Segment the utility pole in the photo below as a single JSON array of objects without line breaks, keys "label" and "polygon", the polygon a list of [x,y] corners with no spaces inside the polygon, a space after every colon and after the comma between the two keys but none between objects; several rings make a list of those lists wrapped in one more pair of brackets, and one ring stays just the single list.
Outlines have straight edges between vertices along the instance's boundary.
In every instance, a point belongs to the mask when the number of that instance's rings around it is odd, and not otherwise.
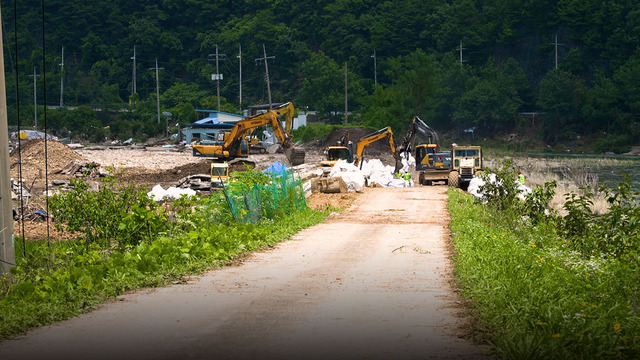
[{"label": "utility pole", "polygon": [[220,80],[224,79],[223,78],[223,75],[219,73],[219,60],[226,60],[226,54],[219,54],[218,51],[218,45],[216,45],[216,50],[215,54],[209,54],[209,62],[213,56],[215,56],[216,72],[215,74],[212,74],[212,80],[216,80],[217,82],[217,111],[220,111],[221,106],[220,105]]},{"label": "utility pole", "polygon": [[345,71],[344,75],[345,81],[344,80],[345,86],[344,90],[345,92],[345,106],[344,123],[345,127],[347,125],[348,109],[348,100],[347,93],[348,83],[347,62],[345,62]]},{"label": "utility pole", "polygon": [[462,40],[460,40],[459,51],[459,56],[460,66],[462,66],[465,61],[466,63],[466,60],[463,60],[463,50],[466,48],[463,48]]},{"label": "utility pole", "polygon": [[[217,107],[218,113],[220,110],[220,78],[218,75],[217,80]],[[218,45],[216,45],[216,74],[220,74],[219,71],[219,62]]]},{"label": "utility pole", "polygon": [[275,56],[267,57],[265,45],[263,43],[263,50],[264,56],[265,57],[256,59],[256,63],[257,62],[261,60],[264,60],[265,68],[265,77],[267,85],[268,94],[269,110],[272,110],[272,104],[270,87],[270,83],[268,67],[268,59],[272,59],[276,57],[273,57]]},{"label": "utility pole", "polygon": [[37,75],[36,71],[36,67],[34,65],[34,71],[33,75],[28,75],[29,77],[33,77],[34,99],[34,130],[38,131],[37,130],[37,95],[36,82],[36,78],[41,75]]},{"label": "utility pole", "polygon": [[133,57],[130,58],[133,60],[132,80],[132,95],[136,93],[137,93],[137,88],[136,69],[136,47],[134,44],[134,50]]},{"label": "utility pole", "polygon": [[240,43],[239,46],[239,54],[237,57],[239,60],[239,108],[241,114],[242,112],[242,51]]},{"label": "utility pole", "polygon": [[[158,61],[156,57],[155,62],[155,69],[156,85],[157,105],[157,122],[160,123],[160,111],[159,92],[159,69],[165,69],[163,68],[159,68],[158,65]],[[154,70],[154,68],[150,68],[149,70]],[[165,132],[167,131],[166,129]]]},{"label": "utility pole", "polygon": [[64,85],[64,46],[62,46],[61,65],[60,63],[61,69],[61,82],[60,101],[60,107],[63,107],[64,101],[63,103]]},{"label": "utility pole", "polygon": [[565,45],[563,44],[559,44],[558,41],[558,37],[556,32],[555,37],[555,42],[550,44],[555,46],[555,69],[558,69],[558,46],[561,45]]},{"label": "utility pole", "polygon": [[373,58],[374,62],[374,85],[377,86],[377,61],[376,56],[376,52],[375,48],[373,54],[371,57]]},{"label": "utility pole", "polygon": [[[8,145],[8,128],[5,80],[5,73],[3,51],[3,45],[0,41],[0,210],[0,276],[10,277],[9,269],[15,264],[15,254],[13,230],[13,223],[10,181],[10,161]],[[2,28],[0,28],[0,38],[2,38]]]}]

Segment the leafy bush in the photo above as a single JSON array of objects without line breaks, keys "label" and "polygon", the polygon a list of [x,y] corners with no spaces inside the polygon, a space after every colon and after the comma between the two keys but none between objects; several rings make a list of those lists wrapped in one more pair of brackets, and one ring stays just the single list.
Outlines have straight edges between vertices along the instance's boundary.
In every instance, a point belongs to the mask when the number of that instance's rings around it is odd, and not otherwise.
[{"label": "leafy bush", "polygon": [[567,359],[640,358],[640,311],[638,307],[640,287],[638,258],[606,258],[595,256],[587,258],[566,247],[551,223],[541,222],[536,225],[513,221],[514,211],[494,211],[492,207],[481,206],[469,196],[450,189],[448,207],[452,220],[450,225],[454,238],[456,276],[463,296],[471,300],[480,320],[480,326],[486,330],[482,333],[492,345],[492,353],[499,358],[512,359]]},{"label": "leafy bush", "polygon": [[503,162],[502,167],[495,172],[495,180],[492,180],[491,172],[484,172],[480,174],[480,178],[485,182],[480,188],[480,191],[483,195],[483,200],[492,206],[499,210],[505,210],[515,208],[517,204],[519,191],[518,190],[517,172],[513,169],[511,160],[509,159]]},{"label": "leafy bush", "polygon": [[[307,209],[279,211],[277,217],[265,219],[256,225],[234,222],[223,194],[219,192],[207,197],[195,197],[183,198],[160,205],[146,197],[146,188],[120,185],[107,181],[99,191],[88,191],[88,185],[80,181],[73,181],[74,188],[70,193],[57,195],[50,201],[50,208],[56,219],[56,226],[67,226],[67,230],[82,234],[85,238],[51,243],[40,241],[25,242],[16,240],[16,266],[11,269],[15,282],[0,281],[0,339],[4,339],[33,327],[47,324],[74,316],[109,297],[120,294],[125,290],[166,284],[187,274],[199,273],[242,252],[250,251],[284,239],[304,228],[320,222],[327,213]],[[237,176],[238,187],[265,182],[264,174],[254,172]]]},{"label": "leafy bush", "polygon": [[134,246],[145,240],[152,241],[151,236],[167,229],[168,225],[166,215],[163,208],[159,207],[157,203],[147,196],[145,188],[136,186],[132,184],[123,186],[111,181],[104,182],[98,191],[89,191],[89,184],[79,180],[71,180],[72,187],[71,191],[53,196],[49,202],[49,208],[56,221],[55,224],[58,229],[64,228],[71,233],[82,233],[88,243],[101,243],[108,247],[111,241],[115,241],[119,247],[127,247]]},{"label": "leafy bush", "polygon": [[625,153],[630,151],[632,142],[628,135],[614,135],[612,134],[607,136],[596,141],[594,144],[596,151],[600,153],[611,152],[618,154]]},{"label": "leafy bush", "polygon": [[640,208],[637,201],[640,197],[640,193],[632,188],[629,175],[624,173],[624,179],[614,190],[601,183],[599,190],[605,197],[609,206],[608,212],[601,214],[596,214],[591,210],[594,195],[590,192],[580,196],[573,194],[566,194],[567,200],[564,207],[569,213],[563,218],[562,227],[564,235],[569,239],[576,249],[587,256],[598,254],[616,256],[620,256],[627,253],[640,254],[639,248],[640,244]]}]

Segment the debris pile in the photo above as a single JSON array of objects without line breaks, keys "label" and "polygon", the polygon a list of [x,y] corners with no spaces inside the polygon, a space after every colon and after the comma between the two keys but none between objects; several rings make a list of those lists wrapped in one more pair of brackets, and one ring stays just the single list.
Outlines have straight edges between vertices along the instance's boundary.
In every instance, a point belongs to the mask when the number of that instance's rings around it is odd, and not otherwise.
[{"label": "debris pile", "polygon": [[190,189],[194,191],[210,191],[211,183],[211,176],[206,174],[197,174],[193,175],[189,175],[183,178],[178,181],[177,188],[186,189]]},{"label": "debris pile", "polygon": [[88,161],[72,160],[66,165],[61,169],[54,173],[59,174],[71,175],[77,177],[82,177],[105,176],[109,175],[103,172],[102,172],[98,163]]}]

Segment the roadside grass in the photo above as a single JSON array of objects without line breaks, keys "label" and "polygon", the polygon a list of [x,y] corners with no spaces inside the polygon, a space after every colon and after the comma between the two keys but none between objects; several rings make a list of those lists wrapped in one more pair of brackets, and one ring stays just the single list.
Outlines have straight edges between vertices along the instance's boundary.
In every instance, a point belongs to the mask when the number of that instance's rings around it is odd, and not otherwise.
[{"label": "roadside grass", "polygon": [[[107,215],[107,222],[115,222],[115,228],[143,228],[145,235],[133,244],[131,237],[119,243],[101,237],[88,241],[101,227],[95,222],[92,230],[87,230],[84,238],[55,242],[38,241],[28,242],[16,241],[16,267],[12,268],[13,279],[0,278],[0,340],[4,340],[33,328],[64,320],[96,308],[99,304],[128,290],[160,286],[185,281],[186,277],[199,274],[212,267],[221,266],[240,254],[264,248],[287,239],[300,230],[319,223],[328,215],[328,211],[317,211],[307,207],[297,210],[287,207],[285,203],[276,216],[265,218],[255,225],[234,222],[221,194],[215,194],[208,198],[191,198],[178,200],[169,218],[163,207],[152,213],[145,209],[135,211],[136,219],[126,216],[118,219],[115,208]],[[128,193],[117,187],[117,193],[105,189],[103,196],[96,195],[91,204],[80,204],[95,209],[97,201],[123,204],[125,197],[129,204],[139,204],[136,195],[145,189],[131,189]],[[72,194],[65,197],[63,203],[67,205],[75,201]],[[128,205],[120,205],[120,210],[125,214],[129,212]],[[160,231],[151,234],[154,222]],[[104,231],[108,235],[114,232]]]},{"label": "roadside grass", "polygon": [[475,200],[472,196],[449,188],[448,208],[451,215],[451,228],[454,238],[456,276],[463,296],[470,300],[484,327],[490,329],[486,335],[491,343],[493,354],[502,359],[563,359],[640,358],[640,299],[639,291],[640,268],[637,255],[613,257],[609,256],[586,256],[574,250],[559,236],[557,223],[551,221],[534,224],[526,218],[505,214]]}]

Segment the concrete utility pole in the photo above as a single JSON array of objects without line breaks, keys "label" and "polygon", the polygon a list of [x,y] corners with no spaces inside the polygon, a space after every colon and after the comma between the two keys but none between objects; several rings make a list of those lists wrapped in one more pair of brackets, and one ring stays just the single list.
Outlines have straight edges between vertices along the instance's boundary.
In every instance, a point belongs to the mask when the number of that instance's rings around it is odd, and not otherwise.
[{"label": "concrete utility pole", "polygon": [[264,56],[265,57],[256,59],[256,63],[257,62],[261,60],[264,60],[265,66],[265,73],[266,71],[265,77],[267,85],[268,94],[269,110],[272,110],[272,103],[271,96],[270,83],[268,67],[268,59],[272,59],[276,57],[273,56],[269,57],[267,57],[265,45],[263,43],[263,50]]},{"label": "concrete utility pole", "polygon": [[133,60],[132,80],[132,95],[136,93],[137,93],[137,88],[136,69],[136,47],[134,44],[134,50],[133,57],[130,58]]},{"label": "concrete utility pole", "polygon": [[563,44],[559,44],[558,41],[558,37],[556,32],[555,38],[555,42],[550,44],[555,46],[555,69],[558,69],[558,46],[561,45],[565,45]]},{"label": "concrete utility pole", "polygon": [[242,51],[240,43],[239,45],[239,54],[237,57],[239,60],[239,110],[242,114]]},{"label": "concrete utility pole", "polygon": [[374,62],[374,85],[377,86],[377,64],[376,51],[375,48],[373,54],[371,57],[373,58]]},{"label": "concrete utility pole", "polygon": [[219,60],[226,60],[226,54],[219,54],[218,51],[218,45],[216,45],[216,50],[215,54],[209,54],[208,59],[209,57],[209,62],[213,56],[215,58],[216,70],[216,74],[212,74],[212,80],[216,80],[217,82],[217,111],[220,111],[221,106],[220,105],[220,80],[224,79],[223,78],[223,75],[219,73]]},{"label": "concrete utility pole", "polygon": [[[156,85],[157,105],[157,122],[160,123],[160,111],[159,92],[159,69],[165,69],[163,68],[159,68],[158,65],[158,61],[156,57],[155,62],[155,69]],[[154,68],[150,68],[149,70],[154,70]]]},{"label": "concrete utility pole", "polygon": [[29,77],[33,77],[34,99],[34,130],[38,131],[37,130],[37,97],[36,78],[41,75],[36,75],[36,68],[34,65],[34,71],[33,75],[28,75]]},{"label": "concrete utility pole", "polygon": [[60,107],[63,107],[64,101],[63,103],[64,85],[64,46],[62,46],[61,65],[60,63],[61,69],[61,82],[60,101]]},{"label": "concrete utility pole", "polygon": [[459,57],[460,65],[462,66],[465,61],[466,63],[466,60],[463,60],[463,50],[466,48],[463,48],[462,40],[460,40],[459,53]]},{"label": "concrete utility pole", "polygon": [[347,62],[345,62],[345,71],[344,75],[345,81],[344,80],[345,88],[344,86],[345,96],[345,106],[344,123],[345,127],[347,125],[348,109],[348,95],[347,97],[348,79],[347,66]]},{"label": "concrete utility pole", "polygon": [[[3,51],[3,45],[0,40],[0,205],[1,210],[0,217],[0,276],[10,277],[9,269],[15,264],[15,256],[11,194],[10,179],[10,163],[8,143],[8,126],[6,100],[5,73]],[[2,28],[0,28],[0,39],[2,38]]]}]

